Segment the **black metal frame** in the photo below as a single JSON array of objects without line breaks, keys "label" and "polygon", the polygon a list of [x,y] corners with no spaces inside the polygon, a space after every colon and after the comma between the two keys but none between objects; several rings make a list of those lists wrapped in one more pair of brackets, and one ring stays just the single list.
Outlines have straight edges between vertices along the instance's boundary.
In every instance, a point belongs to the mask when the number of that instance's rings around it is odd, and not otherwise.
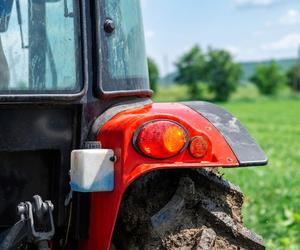
[{"label": "black metal frame", "polygon": [[[13,152],[17,157],[18,153],[27,156],[26,152],[31,152],[42,159],[51,155],[53,160],[53,169],[43,164],[35,167],[32,165],[32,169],[37,175],[39,171],[49,170],[51,185],[46,189],[50,191],[52,201],[56,203],[55,215],[60,226],[64,221],[64,205],[65,195],[69,192],[68,181],[68,174],[70,163],[70,152],[75,148],[80,147],[80,140],[79,131],[82,129],[80,124],[82,109],[81,105],[59,105],[39,104],[38,106],[34,104],[23,104],[21,105],[0,105],[0,113],[1,123],[0,130],[2,131],[1,136],[0,153],[6,155],[8,159]],[[3,160],[0,168],[8,168],[11,163]],[[26,165],[27,172],[31,168],[30,164],[35,164],[32,162],[20,163],[20,165]],[[30,185],[36,185],[33,181]],[[17,158],[16,161],[24,158]],[[34,191],[39,193],[39,190]],[[29,174],[30,172],[24,174]]]}]

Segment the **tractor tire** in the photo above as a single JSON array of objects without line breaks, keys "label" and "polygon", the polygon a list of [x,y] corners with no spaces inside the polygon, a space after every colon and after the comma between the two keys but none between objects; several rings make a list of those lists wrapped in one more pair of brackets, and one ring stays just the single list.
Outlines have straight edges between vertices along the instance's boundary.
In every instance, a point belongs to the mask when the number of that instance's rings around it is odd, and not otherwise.
[{"label": "tractor tire", "polygon": [[262,238],[243,226],[241,209],[243,201],[243,195],[239,188],[226,181],[215,171],[207,169],[199,170],[164,170],[150,173],[140,178],[131,185],[124,195],[120,209],[113,237],[112,249],[123,250],[154,249],[158,250],[162,249],[171,250],[175,249],[186,250],[243,249],[265,249]]}]

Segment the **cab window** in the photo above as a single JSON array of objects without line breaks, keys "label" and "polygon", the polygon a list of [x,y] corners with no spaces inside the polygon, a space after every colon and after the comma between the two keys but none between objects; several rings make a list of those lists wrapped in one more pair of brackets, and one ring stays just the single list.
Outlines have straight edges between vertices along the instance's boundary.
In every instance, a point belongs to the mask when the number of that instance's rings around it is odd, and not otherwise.
[{"label": "cab window", "polygon": [[[58,94],[80,92],[81,86],[78,82],[77,65],[76,63],[78,55],[78,44],[75,38],[75,26],[76,20],[75,1],[49,0],[29,0],[25,1],[19,0],[0,0],[0,8],[2,7],[0,14],[0,94],[6,93],[35,94],[53,93]],[[65,10],[66,4],[70,15],[66,15]]]},{"label": "cab window", "polygon": [[105,4],[101,6],[101,26],[103,27],[108,20],[112,21],[115,28],[113,32],[108,32],[103,29],[100,35],[101,53],[101,86],[104,91],[121,91],[141,89],[148,89],[149,87],[147,63],[146,57],[143,26],[140,2],[139,0],[104,0]]}]

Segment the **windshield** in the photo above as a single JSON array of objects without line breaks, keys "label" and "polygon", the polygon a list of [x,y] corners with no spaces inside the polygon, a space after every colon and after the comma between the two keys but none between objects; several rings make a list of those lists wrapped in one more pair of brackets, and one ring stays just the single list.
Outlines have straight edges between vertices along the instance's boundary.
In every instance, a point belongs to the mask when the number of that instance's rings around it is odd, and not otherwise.
[{"label": "windshield", "polygon": [[11,11],[2,11],[0,17],[0,93],[41,94],[49,94],[53,93],[58,94],[79,92],[81,88],[77,82],[76,69],[76,51],[79,51],[78,46],[75,40],[74,29],[73,0],[14,0],[0,0],[0,7],[11,1]]},{"label": "windshield", "polygon": [[102,59],[101,86],[103,91],[120,91],[144,89],[148,89],[148,73],[145,49],[143,25],[140,4],[140,0],[104,0],[105,4],[101,11],[102,15],[102,28],[107,20],[111,20],[114,24],[115,28],[113,32],[109,33],[102,29],[101,36],[101,49]]}]

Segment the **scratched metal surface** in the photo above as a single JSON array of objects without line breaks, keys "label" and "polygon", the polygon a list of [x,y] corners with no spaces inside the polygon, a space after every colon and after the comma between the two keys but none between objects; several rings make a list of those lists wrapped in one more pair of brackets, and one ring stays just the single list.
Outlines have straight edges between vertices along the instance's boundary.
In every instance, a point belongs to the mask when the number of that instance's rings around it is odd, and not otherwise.
[{"label": "scratched metal surface", "polygon": [[253,166],[266,165],[268,161],[267,157],[261,148],[251,136],[244,126],[240,123],[238,119],[223,109],[214,104],[206,102],[185,102],[183,104],[198,112],[199,113],[208,120],[216,127],[226,140],[236,156],[241,166]]}]

